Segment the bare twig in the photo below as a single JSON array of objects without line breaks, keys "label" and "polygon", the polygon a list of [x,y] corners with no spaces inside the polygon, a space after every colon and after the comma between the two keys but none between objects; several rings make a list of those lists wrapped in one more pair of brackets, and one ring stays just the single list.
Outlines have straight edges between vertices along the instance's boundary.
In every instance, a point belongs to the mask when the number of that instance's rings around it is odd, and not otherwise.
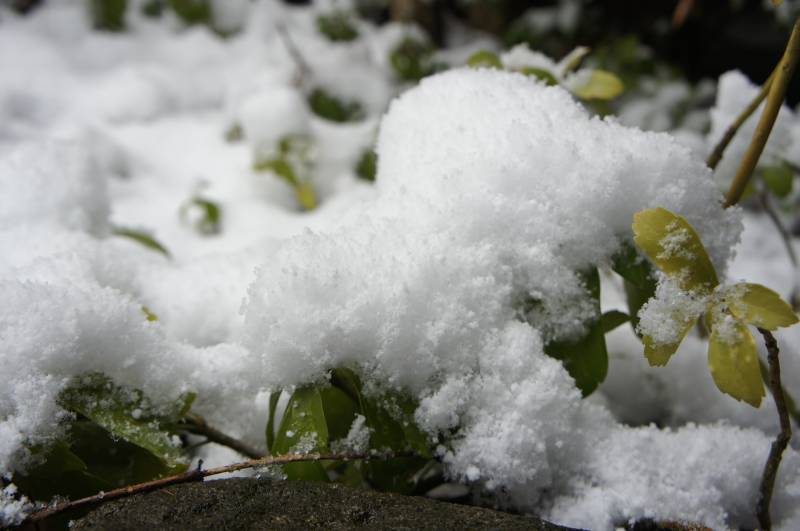
[{"label": "bare twig", "polygon": [[775,71],[766,99],[766,103],[749,146],[726,195],[723,206],[728,207],[737,203],[741,197],[749,182],[755,167],[760,157],[784,100],[788,85],[800,56],[800,17],[795,22],[787,47]]},{"label": "bare twig", "polygon": [[739,115],[731,125],[726,130],[716,145],[706,161],[707,166],[713,170],[721,160],[725,150],[735,136],[738,131],[764,100],[770,89],[775,73],[774,71],[764,83],[757,95]]},{"label": "bare twig", "polygon": [[[785,387],[783,387],[783,394],[786,408],[791,419],[798,425],[800,425],[800,410],[798,410],[796,403]],[[766,363],[761,359],[759,357],[759,365],[763,380],[767,385],[768,390],[772,393],[772,389],[770,385],[770,370]]]},{"label": "bare twig", "polygon": [[768,330],[757,328],[764,338],[768,354],[769,376],[769,386],[772,392],[778,413],[780,424],[780,431],[771,445],[770,452],[762,476],[759,492],[759,497],[756,508],[756,513],[761,529],[766,530],[771,529],[770,504],[776,478],[782,455],[788,444],[791,437],[791,425],[781,383],[779,356],[779,350],[776,339]]},{"label": "bare twig", "polygon": [[57,504],[29,515],[23,524],[39,522],[54,515],[73,510],[87,507],[108,501],[160,489],[172,485],[200,481],[207,477],[246,469],[300,462],[369,460],[378,459],[390,459],[400,457],[409,457],[405,454],[375,453],[362,453],[356,454],[338,453],[328,454],[311,453],[307,454],[290,454],[278,456],[269,456],[205,470],[197,469],[159,479],[128,486],[72,501]]},{"label": "bare twig", "polygon": [[253,459],[263,458],[265,454],[251,447],[245,443],[226,434],[208,425],[205,420],[199,415],[190,414],[186,416],[185,423],[180,424],[176,427],[194,434],[204,436],[211,442],[230,448],[244,456]]},{"label": "bare twig", "polygon": [[791,235],[781,220],[778,214],[775,210],[769,198],[768,192],[764,191],[758,194],[759,200],[766,213],[777,229],[783,241],[791,262],[796,270],[798,267],[798,260],[793,247]]},{"label": "bare twig", "polygon": [[275,26],[276,30],[282,41],[287,52],[294,63],[297,69],[295,76],[294,83],[301,88],[305,80],[311,75],[312,71],[309,65],[297,47],[285,25],[278,22]]}]

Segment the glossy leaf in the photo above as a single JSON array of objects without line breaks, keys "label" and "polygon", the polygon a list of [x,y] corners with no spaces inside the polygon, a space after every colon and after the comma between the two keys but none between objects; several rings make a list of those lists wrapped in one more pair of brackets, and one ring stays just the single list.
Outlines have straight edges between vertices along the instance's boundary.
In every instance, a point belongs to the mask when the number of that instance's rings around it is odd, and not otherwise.
[{"label": "glossy leaf", "polygon": [[756,347],[754,340],[746,325],[737,319],[728,317],[723,324],[715,322],[713,326],[709,342],[708,361],[712,376],[717,387],[723,392],[741,401],[746,402],[754,407],[758,408],[765,393],[760,371]]},{"label": "glossy leaf", "polygon": [[[589,325],[586,333],[581,337],[576,339],[550,342],[544,349],[547,354],[562,361],[566,369],[573,378],[584,396],[591,394],[606,377],[608,366],[608,358],[602,321],[598,319]],[[585,283],[594,301],[598,312],[599,308],[600,285],[599,276],[596,267],[584,275]]]},{"label": "glossy leaf", "polygon": [[70,411],[80,414],[105,429],[114,436],[138,446],[164,461],[169,468],[177,469],[185,466],[185,456],[183,450],[175,445],[172,436],[162,425],[167,419],[174,420],[186,406],[184,400],[175,406],[178,411],[170,415],[157,415],[139,390],[123,388],[115,385],[111,380],[98,372],[84,376],[59,395],[59,405]]},{"label": "glossy leaf", "polygon": [[616,310],[612,310],[602,315],[600,320],[601,328],[604,334],[608,333],[625,323],[630,321],[630,316],[623,312]]},{"label": "glossy leaf", "polygon": [[[274,455],[323,451],[328,448],[329,437],[321,393],[317,387],[310,386],[298,389],[292,395],[288,403],[274,442],[270,447],[270,451]],[[325,482],[329,479],[322,465],[318,462],[303,462],[284,465],[283,470],[289,479],[321,481]]]},{"label": "glossy leaf", "polygon": [[137,230],[119,227],[115,227],[111,231],[113,235],[128,238],[150,249],[160,253],[169,258],[170,254],[168,250],[153,237],[145,232]]},{"label": "glossy leaf", "polygon": [[682,217],[662,208],[642,210],[634,215],[633,229],[635,242],[657,267],[677,281],[681,289],[688,292],[697,291],[704,295],[710,294],[719,283],[715,269],[699,237],[691,225]]},{"label": "glossy leaf", "polygon": [[593,99],[608,100],[615,98],[621,94],[624,90],[624,86],[621,80],[615,75],[610,72],[603,70],[593,70],[586,84],[574,91],[575,95],[582,99],[589,100]]},{"label": "glossy leaf", "polygon": [[467,61],[467,65],[472,68],[479,68],[502,69],[503,67],[499,57],[493,52],[486,50],[481,50],[472,54]]},{"label": "glossy leaf", "polygon": [[750,283],[742,283],[727,289],[725,300],[732,314],[746,323],[769,330],[775,330],[781,327],[787,327],[797,323],[799,319],[792,309],[777,293],[762,285]]}]

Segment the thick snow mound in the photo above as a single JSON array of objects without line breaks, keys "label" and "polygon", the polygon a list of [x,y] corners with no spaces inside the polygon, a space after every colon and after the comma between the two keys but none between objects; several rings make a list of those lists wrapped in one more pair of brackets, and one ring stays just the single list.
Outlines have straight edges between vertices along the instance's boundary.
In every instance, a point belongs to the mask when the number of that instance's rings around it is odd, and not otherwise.
[{"label": "thick snow mound", "polygon": [[[642,490],[622,481],[621,470],[631,465],[644,478],[656,476],[686,448],[703,453],[709,461],[707,477],[699,466],[670,477],[670,489],[697,495],[703,503],[669,508],[669,515],[716,525],[734,525],[742,519],[741,507],[749,503],[768,440],[755,431],[746,451],[725,452],[726,463],[741,461],[743,468],[716,466],[717,452],[697,446],[706,438],[724,440],[738,430],[720,427],[711,433],[690,429],[674,433],[620,427],[606,410],[583,400],[562,365],[544,354],[543,345],[550,339],[577,333],[594,314],[577,271],[590,265],[606,263],[629,236],[633,212],[660,205],[685,215],[697,228],[719,267],[724,268],[741,229],[737,211],[722,211],[710,171],[669,136],[625,128],[611,121],[592,118],[560,88],[549,88],[521,75],[491,71],[457,70],[429,78],[394,102],[382,123],[378,147],[378,198],[354,223],[328,233],[307,233],[289,240],[260,268],[245,305],[244,344],[262,360],[261,382],[273,388],[323,379],[328,368],[357,365],[371,379],[412,392],[421,402],[415,418],[430,433],[450,434],[439,450],[452,475],[495,489],[502,486],[514,505],[532,509],[551,503],[553,519],[577,519],[565,501],[575,496],[587,501],[580,514],[595,528],[606,528],[640,515],[658,515],[665,489]],[[519,320],[517,309],[525,297],[542,301],[527,323]],[[592,503],[592,492],[612,502]],[[631,444],[638,447],[635,460],[629,456]]]}]

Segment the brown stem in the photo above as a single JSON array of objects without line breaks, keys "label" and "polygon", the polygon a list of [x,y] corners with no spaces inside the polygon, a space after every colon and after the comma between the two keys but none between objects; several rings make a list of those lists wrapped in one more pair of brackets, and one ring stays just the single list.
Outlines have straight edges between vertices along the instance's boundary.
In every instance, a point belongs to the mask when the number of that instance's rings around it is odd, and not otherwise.
[{"label": "brown stem", "polygon": [[781,383],[779,356],[779,351],[776,339],[768,330],[757,328],[764,338],[768,354],[769,376],[769,386],[772,392],[778,413],[780,424],[780,431],[771,446],[768,458],[763,471],[759,492],[759,497],[756,508],[756,513],[761,529],[766,530],[771,529],[770,504],[776,478],[782,455],[788,444],[791,437],[791,425]]},{"label": "brown stem", "polygon": [[726,195],[723,205],[726,208],[737,203],[741,197],[749,182],[755,167],[760,157],[784,100],[788,85],[800,56],[800,17],[795,21],[790,38],[783,56],[775,71],[773,80],[767,95],[766,103],[749,146]]},{"label": "brown stem", "polygon": [[232,449],[244,456],[253,459],[263,458],[265,454],[251,447],[245,443],[226,434],[208,425],[202,416],[191,414],[186,417],[185,423],[177,425],[178,429],[184,430],[197,435],[205,436],[209,441]]},{"label": "brown stem", "polygon": [[57,504],[29,515],[22,524],[38,522],[57,514],[76,509],[87,507],[107,501],[147,492],[173,485],[191,482],[200,481],[207,477],[245,469],[300,462],[369,460],[374,459],[391,459],[397,457],[405,457],[406,455],[382,453],[362,453],[356,454],[338,453],[328,454],[310,453],[308,454],[290,454],[278,456],[269,456],[205,470],[197,469],[159,479],[128,486],[72,501]]},{"label": "brown stem", "polygon": [[798,267],[798,260],[792,244],[791,237],[788,230],[783,223],[774,208],[769,199],[769,195],[766,191],[762,191],[758,196],[761,204],[770,219],[777,229],[783,241],[791,262],[796,270]]},{"label": "brown stem", "polygon": [[733,139],[738,131],[763,101],[769,92],[775,72],[773,72],[765,82],[757,95],[739,115],[731,125],[726,130],[716,145],[706,161],[707,166],[714,170],[722,158],[725,150]]}]

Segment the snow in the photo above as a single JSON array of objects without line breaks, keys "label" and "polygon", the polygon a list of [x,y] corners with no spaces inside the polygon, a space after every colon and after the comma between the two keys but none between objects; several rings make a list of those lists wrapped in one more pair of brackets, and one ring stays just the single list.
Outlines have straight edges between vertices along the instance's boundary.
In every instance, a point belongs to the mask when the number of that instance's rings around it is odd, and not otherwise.
[{"label": "snow", "polygon": [[[216,427],[262,449],[267,392],[323,380],[331,367],[356,367],[371,389],[403,390],[419,400],[415,421],[434,439],[449,476],[492,494],[494,502],[541,514],[561,524],[606,529],[643,517],[692,520],[716,528],[753,526],[754,496],[775,423],[769,397],[758,411],[718,394],[705,366],[704,342],[690,335],[667,368],[650,369],[629,326],[609,335],[610,377],[595,396],[584,401],[561,363],[543,353],[549,341],[577,336],[597,313],[578,272],[594,264],[605,267],[631,234],[632,213],[657,205],[682,215],[696,228],[720,274],[726,270],[787,294],[796,281],[777,239],[760,217],[745,216],[743,250],[731,261],[743,227],[740,209],[721,210],[715,179],[696,153],[668,134],[645,132],[592,116],[565,90],[510,72],[456,69],[428,78],[406,91],[394,81],[387,54],[414,27],[359,25],[359,40],[331,44],[316,33],[314,18],[325,6],[289,9],[275,2],[212,2],[217,27],[243,30],[224,41],[205,28],[129,17],[130,32],[118,35],[91,33],[79,3],[52,2],[27,19],[0,12],[0,71],[14,73],[0,77],[0,362],[0,475],[8,476],[28,465],[27,447],[57,438],[62,413],[54,399],[73,376],[100,370],[120,384],[142,388],[155,403],[168,403],[190,389],[198,394],[194,408]],[[255,159],[272,156],[280,139],[305,134],[313,144],[312,182],[323,201],[317,210],[300,214],[287,184],[250,168]],[[793,449],[784,457],[772,517],[787,530],[800,520],[800,460]],[[311,114],[304,98],[315,85],[363,104],[367,114],[362,122],[336,125]],[[219,203],[224,217],[221,235],[201,235],[179,213],[195,195]],[[110,233],[115,226],[147,230],[169,250],[170,259]],[[374,187],[358,181],[352,167],[377,138],[378,174]],[[792,329],[781,335],[787,385],[796,389],[800,367]],[[721,128],[739,104],[725,100],[744,89],[724,76],[713,124]],[[4,525],[15,521],[30,507],[7,486],[0,497]],[[282,24],[312,69],[303,80],[275,25]],[[603,310],[622,305],[621,291],[604,272]],[[349,449],[363,449],[369,432],[358,417],[346,440]],[[641,326],[668,333],[653,302]],[[201,451],[215,465],[234,458],[230,451]],[[240,124],[245,141],[228,144],[223,132]],[[520,305],[526,298],[541,302],[520,318]],[[143,305],[159,318],[148,322]]]}]

